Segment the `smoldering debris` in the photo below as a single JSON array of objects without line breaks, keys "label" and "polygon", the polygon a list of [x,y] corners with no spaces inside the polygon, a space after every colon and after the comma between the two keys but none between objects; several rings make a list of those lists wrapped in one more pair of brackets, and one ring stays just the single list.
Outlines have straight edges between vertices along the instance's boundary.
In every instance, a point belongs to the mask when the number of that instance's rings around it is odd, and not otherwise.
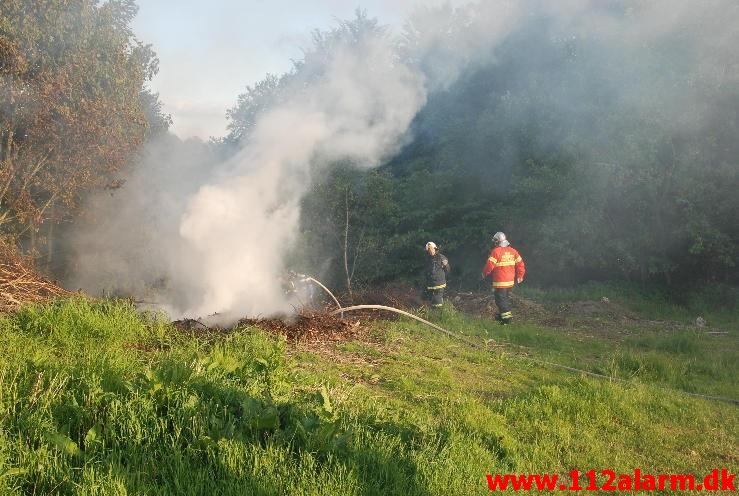
[{"label": "smoldering debris", "polygon": [[366,337],[370,329],[365,319],[343,319],[323,311],[303,311],[292,315],[269,318],[243,318],[234,325],[229,327],[212,326],[205,323],[200,319],[185,318],[173,322],[173,326],[180,331],[202,336],[216,336],[225,334],[249,327],[256,327],[277,336],[283,337],[290,343],[296,344],[301,343],[338,342]]},{"label": "smoldering debris", "polygon": [[295,315],[288,319],[242,319],[238,324],[242,326],[256,326],[273,334],[285,337],[290,342],[344,341],[356,338],[366,333],[367,327],[363,325],[361,320],[355,319],[343,320],[337,316],[321,312],[315,313],[303,313]]}]

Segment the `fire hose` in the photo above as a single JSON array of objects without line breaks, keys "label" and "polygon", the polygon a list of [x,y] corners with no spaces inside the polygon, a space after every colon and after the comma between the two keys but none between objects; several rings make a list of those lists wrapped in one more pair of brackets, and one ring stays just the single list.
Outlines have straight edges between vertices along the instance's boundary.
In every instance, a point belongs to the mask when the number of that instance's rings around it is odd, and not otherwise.
[{"label": "fire hose", "polygon": [[462,340],[468,344],[476,348],[480,348],[480,345],[472,341],[463,338],[437,325],[408,312],[391,307],[382,305],[359,305],[347,307],[343,307],[333,293],[324,285],[320,281],[308,275],[305,279],[314,283],[321,287],[325,292],[329,294],[339,308],[331,313],[331,315],[339,314],[343,320],[345,311],[352,311],[365,309],[384,310],[400,314],[408,317],[423,323],[453,338]]},{"label": "fire hose", "polygon": [[467,340],[437,325],[408,312],[391,307],[382,305],[359,305],[347,307],[342,307],[339,301],[333,293],[323,284],[312,276],[308,276],[304,279],[316,284],[329,294],[339,308],[331,313],[331,315],[339,314],[343,320],[345,311],[352,311],[365,309],[384,310],[400,314],[408,317],[423,323],[453,338],[460,339],[460,338],[468,344],[476,348],[480,348],[480,345],[472,341]]},{"label": "fire hose", "polygon": [[341,312],[343,318],[343,312],[369,309],[372,310],[385,310],[403,315],[425,324],[455,339],[462,341],[471,346],[478,349],[484,348],[479,344],[467,339],[462,336],[447,330],[437,325],[415,315],[411,313],[391,307],[382,305],[373,305],[358,305],[341,308],[338,310],[331,312],[331,316]]},{"label": "fire hose", "polygon": [[[365,305],[357,305],[346,307],[342,307],[339,301],[328,288],[313,277],[307,277],[307,279],[317,284],[329,294],[338,306],[338,309],[329,314],[334,315],[339,314],[343,320],[344,312],[348,312],[360,310],[383,310],[403,315],[420,322],[452,338],[462,342],[476,349],[480,349],[484,350],[485,346],[468,339],[461,335],[454,333],[411,313],[388,306],[371,304]],[[569,372],[578,373],[602,380],[621,382],[627,382],[622,379],[543,360],[541,360],[526,356],[520,356],[518,357],[536,364],[562,369]],[[715,401],[730,403],[739,405],[739,399],[721,396],[704,395],[681,390],[677,390],[670,388],[657,385],[652,385],[663,390],[672,392],[676,391],[685,395]]]},{"label": "fire hose", "polygon": [[309,276],[305,279],[316,284],[329,294],[339,308],[337,312],[341,312],[341,317],[343,320],[344,315],[342,306],[339,301],[335,296],[328,288],[315,278]]},{"label": "fire hose", "polygon": [[[355,305],[331,312],[332,315],[345,312],[365,309],[384,310],[400,314],[406,316],[423,323],[457,340],[465,343],[476,349],[486,349],[483,345],[467,339],[459,334],[454,333],[410,313],[391,307],[380,305]],[[560,369],[575,373],[580,373],[595,378],[618,382],[626,383],[626,380],[564,365],[556,363],[525,356],[519,356],[519,358],[538,364]],[[653,384],[652,386],[667,391],[672,392],[676,391],[685,395],[709,400],[729,403],[739,405],[739,399],[721,396],[704,395],[699,393],[694,393],[682,390],[670,388]]]}]

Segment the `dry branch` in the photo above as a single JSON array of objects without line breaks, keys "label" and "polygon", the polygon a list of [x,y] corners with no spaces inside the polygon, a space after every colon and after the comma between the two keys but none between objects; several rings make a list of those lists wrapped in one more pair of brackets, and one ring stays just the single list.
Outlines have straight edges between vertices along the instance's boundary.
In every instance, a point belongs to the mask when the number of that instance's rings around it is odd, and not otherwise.
[{"label": "dry branch", "polygon": [[39,275],[32,270],[29,265],[12,247],[0,242],[0,311],[12,311],[27,303],[44,302],[57,298],[71,295],[72,293],[62,288],[53,282]]}]

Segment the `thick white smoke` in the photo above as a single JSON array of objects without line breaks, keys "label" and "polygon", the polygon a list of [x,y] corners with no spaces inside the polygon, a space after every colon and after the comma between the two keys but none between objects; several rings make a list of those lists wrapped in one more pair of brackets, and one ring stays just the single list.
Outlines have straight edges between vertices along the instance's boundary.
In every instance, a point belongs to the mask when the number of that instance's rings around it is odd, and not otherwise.
[{"label": "thick white smoke", "polygon": [[[329,43],[330,47],[306,59],[279,94],[278,103],[260,116],[240,151],[225,162],[208,153],[206,145],[152,143],[125,186],[112,197],[93,198],[87,210],[104,220],[71,233],[78,256],[70,285],[98,293],[108,290],[150,298],[164,305],[172,316],[202,316],[218,313],[228,319],[246,315],[265,315],[291,310],[279,286],[286,254],[297,237],[300,201],[315,174],[332,161],[347,160],[364,167],[376,166],[403,145],[410,123],[426,101],[427,92],[448,88],[469,66],[488,64],[496,58],[496,48],[533,19],[547,19],[548,36],[586,39],[585,48],[617,39],[615,52],[603,54],[613,59],[613,73],[600,73],[623,108],[643,108],[655,89],[663,93],[662,71],[646,59],[638,81],[623,78],[618,60],[638,58],[639,47],[666,33],[685,33],[705,70],[704,84],[736,83],[738,71],[732,33],[713,28],[718,17],[739,18],[736,1],[708,0],[706,10],[693,1],[632,2],[639,11],[621,13],[610,4],[591,0],[565,0],[561,2],[492,0],[458,8],[420,9],[406,24],[400,51],[389,36],[380,35]],[[571,87],[556,100],[564,116],[577,106],[580,75],[574,74]],[[676,120],[686,108],[699,108],[700,98],[675,99]],[[536,53],[521,53],[528,60],[537,61]]]},{"label": "thick white smoke", "polygon": [[[98,228],[80,239],[79,253],[94,254],[95,265],[83,261],[77,268],[78,284],[96,292],[108,286],[125,292],[142,291],[141,284],[159,280],[162,290],[155,290],[155,296],[173,316],[204,316],[217,313],[227,319],[248,315],[265,315],[291,310],[280,285],[286,254],[298,230],[299,203],[314,173],[330,161],[349,160],[358,166],[373,167],[398,149],[414,116],[425,103],[426,94],[422,77],[398,61],[388,36],[369,36],[362,40],[333,47],[327,60],[312,61],[312,79],[295,78],[280,104],[262,115],[242,149],[225,163],[207,167],[211,175],[203,182],[203,166],[167,166],[169,177],[152,177],[163,191],[145,185],[148,169],[142,166],[119,196],[107,232]],[[137,223],[154,231],[129,243],[121,240],[116,228],[133,229]],[[179,173],[192,178],[201,185],[194,189],[191,179],[184,188]],[[115,282],[101,280],[100,268],[107,268]],[[164,165],[149,158],[149,165],[160,170]],[[141,204],[150,207],[142,213]]]},{"label": "thick white smoke", "polygon": [[190,201],[180,223],[180,235],[196,250],[195,266],[202,284],[202,295],[194,306],[185,310],[188,315],[206,315],[214,312],[247,315],[287,310],[277,276],[283,269],[284,256],[298,230],[299,202],[309,181],[311,165],[338,159],[349,159],[359,164],[373,166],[396,149],[414,116],[425,102],[425,92],[421,78],[394,59],[387,38],[374,38],[358,44],[339,48],[327,62],[324,76],[260,118],[245,148],[233,158],[227,175],[201,187]]}]

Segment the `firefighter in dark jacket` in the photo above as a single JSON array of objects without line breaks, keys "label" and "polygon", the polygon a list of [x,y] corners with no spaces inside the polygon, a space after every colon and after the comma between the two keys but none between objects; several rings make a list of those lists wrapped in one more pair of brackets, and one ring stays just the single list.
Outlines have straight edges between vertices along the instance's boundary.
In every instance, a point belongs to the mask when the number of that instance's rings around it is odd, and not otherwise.
[{"label": "firefighter in dark jacket", "polygon": [[483,269],[482,275],[483,279],[492,273],[494,296],[499,313],[495,317],[502,324],[510,324],[512,315],[509,293],[515,283],[522,284],[525,273],[525,264],[519,253],[508,242],[504,233],[498,231],[493,237],[494,246]]},{"label": "firefighter in dark jacket", "polygon": [[424,246],[427,253],[426,278],[426,291],[433,307],[442,307],[444,290],[446,287],[446,279],[450,269],[449,263],[446,257],[439,252],[437,245],[433,242],[429,242]]}]

